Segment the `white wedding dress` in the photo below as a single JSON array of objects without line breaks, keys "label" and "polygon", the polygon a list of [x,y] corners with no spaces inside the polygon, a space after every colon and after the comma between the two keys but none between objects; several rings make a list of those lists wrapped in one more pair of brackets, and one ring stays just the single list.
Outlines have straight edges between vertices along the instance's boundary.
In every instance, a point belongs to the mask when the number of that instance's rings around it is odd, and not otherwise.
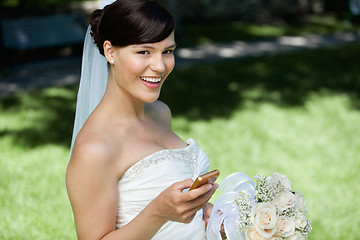
[{"label": "white wedding dress", "polygon": [[[118,183],[119,193],[119,204],[117,216],[117,228],[121,228],[128,223],[135,217],[157,196],[165,189],[174,183],[189,178],[195,179],[199,175],[207,172],[209,167],[208,157],[193,139],[189,139],[187,147],[179,149],[167,149],[156,152],[141,160],[128,169],[124,174]],[[203,213],[201,209],[196,215],[192,222],[188,224],[179,223],[170,221],[165,224],[152,239],[171,240],[202,240],[206,239],[205,232],[205,224],[203,220]]]}]

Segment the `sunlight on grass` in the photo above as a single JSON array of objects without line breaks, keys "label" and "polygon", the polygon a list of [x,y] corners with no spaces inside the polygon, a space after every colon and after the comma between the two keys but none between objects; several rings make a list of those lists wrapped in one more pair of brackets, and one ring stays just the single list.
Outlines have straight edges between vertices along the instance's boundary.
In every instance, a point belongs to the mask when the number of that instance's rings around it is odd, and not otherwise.
[{"label": "sunlight on grass", "polygon": [[[313,223],[313,231],[309,239],[323,240],[334,239],[359,239],[360,212],[356,199],[360,199],[360,192],[356,190],[359,181],[360,155],[359,67],[359,43],[346,46],[232,61],[175,70],[162,92],[162,98],[173,110],[173,128],[183,139],[194,138],[210,157],[210,169],[218,168],[221,172],[219,182],[232,172],[241,171],[252,177],[258,173],[268,175],[275,171],[288,175],[295,188],[303,192],[308,202],[309,215]],[[0,239],[9,240],[38,239],[76,239],[73,216],[66,192],[64,176],[68,160],[69,148],[74,115],[77,86],[60,88],[56,87],[21,93],[0,99],[0,217]],[[212,202],[222,193],[219,189]]]},{"label": "sunlight on grass", "polygon": [[[1,186],[7,186],[7,190],[0,194],[1,204],[4,211],[1,215],[3,216],[0,226],[2,230],[0,236],[3,234],[2,239],[75,239],[73,225],[68,223],[73,222],[71,210],[69,206],[64,183],[65,165],[68,153],[66,148],[58,146],[43,146],[24,152],[15,150],[6,160],[6,166],[3,165],[5,159],[1,160],[2,175],[1,180]],[[1,144],[1,152],[4,152],[6,145]],[[7,140],[2,138],[1,143],[2,143]],[[14,150],[14,143],[12,149]]]},{"label": "sunlight on grass", "polygon": [[[73,92],[66,89],[55,89],[49,88],[41,92],[20,94],[15,97],[1,99],[0,104],[0,167],[1,171],[0,178],[0,214],[3,218],[0,222],[0,239],[76,239],[73,225],[72,212],[67,197],[64,179],[66,165],[68,157],[68,147],[60,144],[54,144],[46,140],[46,144],[39,145],[42,139],[51,139],[45,136],[53,134],[49,131],[44,131],[43,124],[45,119],[49,120],[55,117],[54,111],[58,112],[59,109],[53,108],[49,109],[43,98],[38,97],[42,94],[49,102],[61,96],[61,102],[66,103],[65,99],[71,96],[71,101],[75,101]],[[61,124],[61,118],[56,120]]]},{"label": "sunlight on grass", "polygon": [[[219,182],[230,173],[241,170],[252,177],[258,173],[269,175],[274,171],[288,175],[296,189],[300,189],[308,199],[309,215],[313,222],[314,229],[310,239],[356,239],[360,213],[353,199],[360,199],[360,194],[354,188],[360,180],[358,173],[360,166],[360,129],[358,124],[360,120],[360,112],[353,109],[348,96],[340,94],[330,94],[318,95],[314,94],[306,102],[303,107],[285,108],[269,103],[249,104],[241,110],[234,111],[229,118],[216,117],[208,120],[192,120],[179,116],[174,118],[173,125],[175,131],[184,139],[194,137],[200,145],[207,153],[211,162],[211,169],[218,168],[221,172]],[[1,231],[0,235],[1,239],[76,239],[71,210],[67,197],[64,182],[64,177],[68,154],[68,146],[49,143],[25,149],[11,134],[4,134],[0,139],[0,167],[2,171],[0,178],[0,199],[2,220],[0,224]],[[19,130],[27,126],[26,121],[18,121]],[[214,202],[220,194],[220,189],[213,199]],[[4,131],[7,125],[1,125],[0,131]],[[2,115],[0,118],[2,122],[8,122]]]},{"label": "sunlight on grass", "polygon": [[263,25],[259,26],[251,26],[248,31],[251,34],[257,36],[263,37],[280,36],[284,35],[286,30],[282,27],[278,27],[269,25]]},{"label": "sunlight on grass", "polygon": [[[258,173],[268,175],[275,171],[288,175],[295,188],[303,192],[308,202],[309,214],[314,226],[310,239],[353,239],[358,233],[357,227],[360,223],[360,217],[354,199],[360,199],[360,193],[353,190],[360,178],[357,174],[360,167],[360,134],[360,113],[352,109],[348,97],[344,95],[319,96],[315,95],[306,102],[304,107],[284,109],[271,104],[262,104],[236,112],[228,119],[219,118],[208,121],[187,121],[181,117],[174,119],[174,127],[184,139],[195,136],[200,145],[207,153],[211,162],[211,169],[218,168],[221,172],[219,182],[226,176],[233,172],[239,171],[247,173],[251,178]],[[221,192],[219,189],[213,200],[219,196]],[[191,129],[183,129],[190,124]]]}]

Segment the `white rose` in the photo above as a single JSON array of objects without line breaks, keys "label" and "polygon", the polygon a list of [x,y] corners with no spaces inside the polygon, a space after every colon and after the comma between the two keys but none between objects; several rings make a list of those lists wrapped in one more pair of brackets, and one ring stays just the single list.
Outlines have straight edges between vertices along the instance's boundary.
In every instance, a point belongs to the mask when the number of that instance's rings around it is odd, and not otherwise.
[{"label": "white rose", "polygon": [[264,239],[256,230],[255,226],[251,225],[252,226],[247,227],[245,231],[245,236],[246,240],[264,240]]},{"label": "white rose", "polygon": [[289,208],[290,208],[294,207],[296,202],[295,201],[295,196],[292,192],[288,191],[284,191],[280,194],[279,198],[274,199],[272,202],[279,210],[283,211]]},{"label": "white rose", "polygon": [[306,220],[305,216],[301,216],[303,217],[296,218],[294,221],[295,225],[295,228],[300,230],[304,230],[305,226],[306,228],[307,222],[307,218]]},{"label": "white rose", "polygon": [[259,203],[254,206],[251,211],[251,221],[255,227],[256,231],[264,238],[269,238],[273,236],[276,231],[277,215],[275,206],[270,203]]},{"label": "white rose", "polygon": [[272,237],[268,239],[271,240],[283,240],[283,237],[279,236],[276,235],[276,234]]},{"label": "white rose", "polygon": [[302,193],[298,192],[295,195],[296,204],[295,206],[297,210],[298,208],[298,211],[302,213],[306,213],[307,211],[306,200],[303,195]]},{"label": "white rose", "polygon": [[277,234],[283,237],[288,237],[294,234],[295,230],[295,227],[294,220],[286,216],[279,216],[277,222]]},{"label": "white rose", "polygon": [[287,190],[291,191],[292,184],[291,182],[286,175],[282,175],[276,172],[274,172],[267,180],[271,183],[277,183],[279,180],[284,187],[286,191]]},{"label": "white rose", "polygon": [[294,234],[290,236],[285,238],[285,240],[305,240],[306,238],[299,232],[295,232]]}]

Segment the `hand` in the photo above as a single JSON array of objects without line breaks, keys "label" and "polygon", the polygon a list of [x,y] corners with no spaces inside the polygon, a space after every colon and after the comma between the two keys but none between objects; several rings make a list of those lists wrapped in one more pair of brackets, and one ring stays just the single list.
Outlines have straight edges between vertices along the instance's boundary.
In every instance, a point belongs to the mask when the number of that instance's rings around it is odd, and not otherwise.
[{"label": "hand", "polygon": [[[205,222],[206,227],[207,226],[210,219],[211,213],[213,209],[213,205],[212,204],[208,202],[209,203],[206,203],[203,209],[203,218]],[[222,239],[227,239],[226,236],[224,228],[224,226],[222,223],[221,227],[220,232]]]},{"label": "hand", "polygon": [[183,181],[179,182],[173,184],[158,195],[149,205],[153,209],[155,216],[156,216],[164,221],[173,221],[185,223],[190,223],[195,216],[198,210],[204,207],[204,206],[212,196],[219,184],[206,184],[196,189],[187,192],[183,192],[183,190],[189,188],[192,184],[194,180],[188,179]]},{"label": "hand", "polygon": [[206,203],[203,209],[203,219],[205,223],[206,228],[210,219],[211,214],[213,207],[213,205],[212,204],[208,202],[209,203]]}]

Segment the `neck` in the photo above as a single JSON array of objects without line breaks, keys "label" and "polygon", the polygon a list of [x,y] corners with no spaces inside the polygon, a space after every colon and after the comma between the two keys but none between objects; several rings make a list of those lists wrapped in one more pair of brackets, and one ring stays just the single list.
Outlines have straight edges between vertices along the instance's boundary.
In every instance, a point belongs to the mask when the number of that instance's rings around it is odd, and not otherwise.
[{"label": "neck", "polygon": [[146,103],[138,99],[136,99],[130,95],[120,87],[116,83],[110,74],[108,81],[107,87],[103,98],[101,104],[111,115],[122,120],[128,120],[145,119],[145,107]]}]

